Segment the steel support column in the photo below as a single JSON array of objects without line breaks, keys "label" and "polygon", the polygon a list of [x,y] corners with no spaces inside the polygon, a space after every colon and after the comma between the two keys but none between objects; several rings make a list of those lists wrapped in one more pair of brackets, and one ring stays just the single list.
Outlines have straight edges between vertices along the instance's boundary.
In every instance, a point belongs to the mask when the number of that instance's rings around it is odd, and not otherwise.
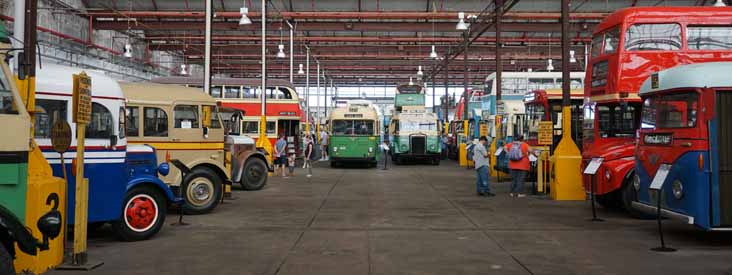
[{"label": "steel support column", "polygon": [[561,37],[562,57],[561,61],[562,73],[562,106],[570,106],[570,73],[569,50],[570,46],[569,31],[569,10],[570,0],[562,0],[561,15],[562,13],[561,24],[561,28],[562,32]]},{"label": "steel support column", "polygon": [[464,37],[465,49],[463,53],[464,79],[464,90],[463,97],[464,101],[463,112],[463,120],[466,121],[468,120],[468,110],[469,110],[468,106],[470,96],[468,92],[468,84],[469,80],[468,63],[469,48],[468,37],[471,27],[468,27],[468,31],[464,32]]},{"label": "steel support column", "polygon": [[[503,0],[495,0],[495,24],[496,34],[495,41],[496,45],[495,50],[496,74],[496,80],[495,78],[496,88],[496,101],[501,100],[502,94],[502,70],[503,72],[502,63],[501,53],[502,43],[501,39],[502,33],[501,24],[503,9]],[[495,114],[495,109],[491,111]]]}]

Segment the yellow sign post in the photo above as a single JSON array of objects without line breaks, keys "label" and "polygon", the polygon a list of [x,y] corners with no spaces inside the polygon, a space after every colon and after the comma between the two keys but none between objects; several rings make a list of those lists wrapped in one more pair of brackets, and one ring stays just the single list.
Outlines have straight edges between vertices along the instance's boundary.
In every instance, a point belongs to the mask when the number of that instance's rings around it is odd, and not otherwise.
[{"label": "yellow sign post", "polygon": [[76,178],[75,185],[75,205],[74,240],[72,260],[72,265],[85,265],[87,262],[87,235],[88,207],[88,179],[84,177],[85,129],[91,118],[91,107],[92,103],[91,88],[91,79],[84,71],[77,75],[73,75],[73,121],[77,126],[77,148],[75,174]]},{"label": "yellow sign post", "polygon": [[553,142],[553,125],[552,121],[541,121],[540,123],[539,121],[538,138],[538,144],[541,145],[551,145]]}]

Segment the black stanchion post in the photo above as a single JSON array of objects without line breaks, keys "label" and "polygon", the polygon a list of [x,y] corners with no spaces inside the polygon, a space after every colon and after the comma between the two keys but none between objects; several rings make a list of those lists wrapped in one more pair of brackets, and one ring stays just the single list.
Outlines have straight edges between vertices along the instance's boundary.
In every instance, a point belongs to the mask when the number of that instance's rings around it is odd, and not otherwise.
[{"label": "black stanchion post", "polygon": [[660,247],[656,247],[651,249],[652,251],[661,252],[673,252],[677,251],[676,249],[669,247],[665,246],[665,244],[662,227],[661,205],[663,185],[660,190],[656,190],[657,194],[657,219],[658,229],[661,245]]},{"label": "black stanchion post", "polygon": [[388,150],[384,149],[381,151],[383,151],[384,163],[384,168],[383,166],[382,170],[388,170],[387,164],[388,160],[388,155],[387,157]]},{"label": "black stanchion post", "polygon": [[591,174],[591,195],[592,213],[593,217],[592,217],[591,221],[596,222],[600,222],[604,221],[604,220],[597,217],[596,210],[595,200],[596,192],[596,184],[597,180],[595,174]]}]

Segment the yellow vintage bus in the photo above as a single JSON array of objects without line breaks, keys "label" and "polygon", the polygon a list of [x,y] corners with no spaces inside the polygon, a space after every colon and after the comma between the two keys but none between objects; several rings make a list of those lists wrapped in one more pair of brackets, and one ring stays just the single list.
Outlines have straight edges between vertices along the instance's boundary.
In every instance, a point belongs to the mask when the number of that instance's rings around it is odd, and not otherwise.
[{"label": "yellow vintage bus", "polygon": [[[216,105],[216,100],[197,89],[177,85],[146,83],[120,83],[127,102],[126,110],[127,118],[127,135],[129,144],[145,144],[155,147],[160,162],[176,158],[193,171],[182,180],[179,169],[172,169],[168,176],[163,177],[163,181],[174,189],[178,189],[185,200],[184,210],[191,214],[200,214],[212,211],[218,204],[223,194],[224,184],[231,182],[231,161],[225,149],[225,134],[224,123]],[[237,178],[232,182],[239,182],[245,190],[259,190],[266,184],[269,167],[263,153],[255,149],[253,139],[234,139],[234,144],[226,144],[247,150],[238,150],[235,155],[237,167]]]}]

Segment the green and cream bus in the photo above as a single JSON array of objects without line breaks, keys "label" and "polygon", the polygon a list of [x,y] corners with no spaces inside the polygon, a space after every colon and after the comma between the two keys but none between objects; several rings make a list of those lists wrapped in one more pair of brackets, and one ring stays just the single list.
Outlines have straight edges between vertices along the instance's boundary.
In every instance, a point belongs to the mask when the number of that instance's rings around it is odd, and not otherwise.
[{"label": "green and cream bus", "polygon": [[392,159],[396,164],[400,164],[407,160],[430,160],[432,164],[439,165],[441,152],[440,135],[438,124],[438,119],[436,113],[428,112],[424,106],[403,106],[400,112],[395,112],[392,116],[389,127],[390,150]]},{"label": "green and cream bus", "polygon": [[329,118],[332,131],[331,130],[329,151],[331,167],[335,167],[344,162],[354,162],[367,163],[371,166],[376,167],[379,151],[379,140],[380,126],[378,114],[376,108],[368,101],[362,101],[351,101],[344,107],[339,107],[332,111]]}]

